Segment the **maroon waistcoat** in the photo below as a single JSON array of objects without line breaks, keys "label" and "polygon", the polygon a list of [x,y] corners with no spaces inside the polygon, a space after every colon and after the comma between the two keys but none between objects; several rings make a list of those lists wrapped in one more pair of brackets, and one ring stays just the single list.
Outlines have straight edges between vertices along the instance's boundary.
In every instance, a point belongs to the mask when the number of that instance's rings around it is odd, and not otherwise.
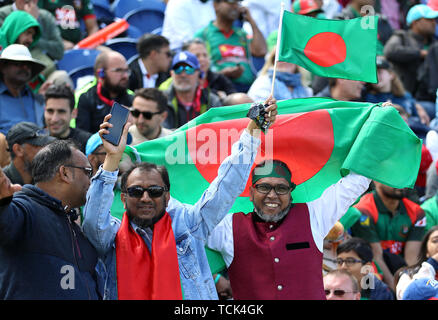
[{"label": "maroon waistcoat", "polygon": [[257,222],[253,217],[254,212],[249,214],[237,213],[233,214],[234,257],[228,271],[234,299],[245,300],[272,300],[276,299],[285,300],[289,299],[294,300],[325,300],[322,276],[322,263],[323,255],[318,249],[313,239],[308,209],[306,204],[295,204],[281,223]]}]

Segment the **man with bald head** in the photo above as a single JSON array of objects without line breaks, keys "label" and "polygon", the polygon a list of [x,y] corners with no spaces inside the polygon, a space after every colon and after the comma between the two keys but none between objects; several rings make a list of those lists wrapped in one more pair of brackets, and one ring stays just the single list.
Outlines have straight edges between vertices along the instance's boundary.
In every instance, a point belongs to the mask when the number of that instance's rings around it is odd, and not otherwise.
[{"label": "man with bald head", "polygon": [[93,133],[99,131],[99,125],[102,123],[104,116],[110,113],[111,108],[114,101],[126,106],[131,107],[134,96],[134,93],[128,89],[130,70],[123,55],[115,51],[104,51],[96,59],[94,67],[96,80],[82,88],[77,94],[77,104],[78,112],[76,122],[76,126],[81,129]]}]

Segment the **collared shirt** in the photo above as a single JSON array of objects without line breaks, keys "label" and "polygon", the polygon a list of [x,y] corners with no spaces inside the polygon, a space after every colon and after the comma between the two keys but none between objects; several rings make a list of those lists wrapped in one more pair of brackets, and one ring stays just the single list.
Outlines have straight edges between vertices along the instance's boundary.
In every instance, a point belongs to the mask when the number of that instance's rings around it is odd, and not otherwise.
[{"label": "collared shirt", "polygon": [[151,75],[148,72],[141,59],[138,59],[138,63],[141,71],[142,72],[143,82],[143,87],[146,88],[155,88],[155,85],[159,75],[158,74],[158,73]]},{"label": "collared shirt", "polygon": [[[323,253],[323,242],[325,237],[334,225],[342,216],[360,195],[365,192],[369,185],[371,180],[365,177],[351,173],[324,191],[320,198],[307,203],[308,208],[313,239],[319,250]],[[228,214],[213,231],[209,237],[207,243],[208,247],[221,253],[228,268],[234,257],[234,245],[232,221],[232,214]]]},{"label": "collared shirt", "polygon": [[[136,125],[134,125],[129,128],[129,134],[130,132],[132,136],[132,140],[131,145],[136,145],[146,141],[149,141],[149,139],[142,135],[139,131]],[[168,135],[172,133],[173,131],[169,129],[162,127],[161,128],[160,133],[155,139],[163,137]]]},{"label": "collared shirt", "polygon": [[9,91],[4,82],[0,81],[0,132],[6,135],[10,128],[17,123],[25,121],[32,122],[41,127],[43,126],[43,105],[38,102],[33,95],[30,89],[26,85],[20,93],[19,97],[14,97]]},{"label": "collared shirt", "polygon": [[[194,205],[183,204],[171,196],[166,210],[172,221],[172,229],[175,237],[180,276],[184,294],[184,299],[193,300],[201,300],[218,299],[215,286],[208,262],[205,250],[205,245],[208,235],[229,211],[237,198],[244,190],[260,144],[260,139],[252,137],[246,130],[242,134],[239,141],[233,145],[231,155],[224,160],[219,168],[217,177]],[[115,238],[121,224],[120,220],[111,216],[109,211],[113,201],[113,188],[116,181],[118,171],[108,172],[101,168],[92,179],[87,195],[87,202],[84,209],[83,231],[96,249],[105,266],[104,270],[99,269],[98,273],[102,276],[104,284],[100,284],[105,299],[117,299],[117,284],[115,254]]]}]

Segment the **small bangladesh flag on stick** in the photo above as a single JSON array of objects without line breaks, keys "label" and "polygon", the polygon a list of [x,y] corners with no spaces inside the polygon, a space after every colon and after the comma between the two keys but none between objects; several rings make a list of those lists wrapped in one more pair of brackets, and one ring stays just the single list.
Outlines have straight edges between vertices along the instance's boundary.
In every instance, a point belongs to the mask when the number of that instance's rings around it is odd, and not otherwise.
[{"label": "small bangladesh flag on stick", "polygon": [[[421,142],[404,121],[394,107],[382,107],[369,103],[336,101],[328,98],[306,98],[278,101],[278,118],[266,134],[262,134],[262,143],[256,159],[256,164],[265,159],[273,158],[285,161],[292,170],[292,181],[298,185],[292,194],[294,202],[309,202],[319,197],[325,189],[347,174],[350,170],[396,188],[413,187],[419,170],[421,155]],[[168,136],[143,143],[133,147],[127,147],[126,151],[133,160],[152,162],[161,165],[165,165],[169,172],[171,196],[184,203],[194,204],[215,178],[220,164],[231,152],[231,145],[237,141],[250,120],[246,116],[250,104],[213,108],[185,125]],[[254,209],[249,199],[249,181],[244,191],[235,201],[231,212],[249,212]],[[217,252],[206,250],[212,272],[220,271],[224,267],[223,260]]]},{"label": "small bangladesh flag on stick", "polygon": [[377,83],[376,59],[377,45],[377,16],[370,19],[357,18],[349,20],[336,20],[318,19],[292,13],[284,10],[280,24],[277,45],[277,53],[278,61],[290,62],[301,66],[314,74],[325,77],[341,78],[368,82]]}]

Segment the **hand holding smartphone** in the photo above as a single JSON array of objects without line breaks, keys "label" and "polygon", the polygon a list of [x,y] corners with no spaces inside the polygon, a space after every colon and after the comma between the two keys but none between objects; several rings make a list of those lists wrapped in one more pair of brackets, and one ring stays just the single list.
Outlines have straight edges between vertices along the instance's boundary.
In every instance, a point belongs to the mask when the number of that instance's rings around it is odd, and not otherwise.
[{"label": "hand holding smartphone", "polygon": [[110,134],[103,134],[102,137],[103,138],[115,146],[119,145],[122,133],[123,133],[123,129],[127,121],[129,114],[129,109],[114,101],[111,111],[111,117],[108,122],[113,125],[108,130]]}]

